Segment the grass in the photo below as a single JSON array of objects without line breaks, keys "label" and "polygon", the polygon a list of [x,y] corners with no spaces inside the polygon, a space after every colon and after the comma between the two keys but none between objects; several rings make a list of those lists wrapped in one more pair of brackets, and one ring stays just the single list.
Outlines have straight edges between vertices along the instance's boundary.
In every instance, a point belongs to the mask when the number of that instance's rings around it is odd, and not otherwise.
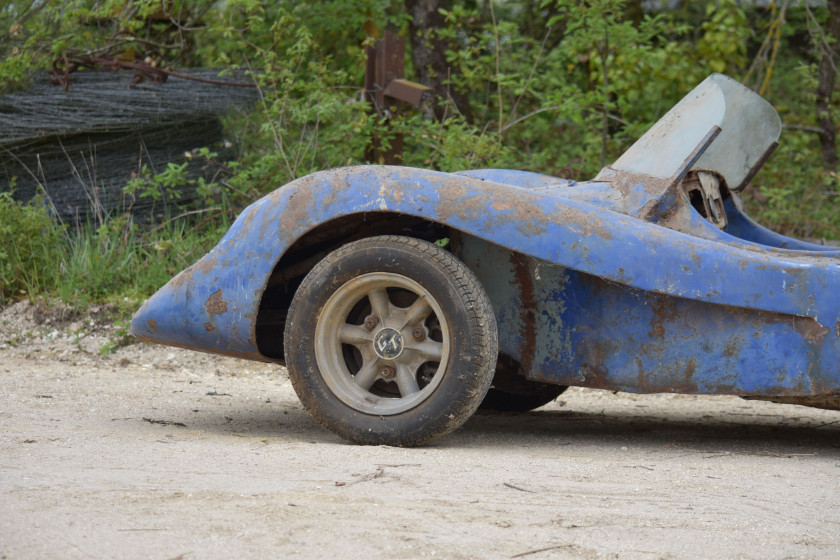
[{"label": "grass", "polygon": [[196,227],[187,216],[170,220],[159,226],[140,228],[128,214],[100,219],[98,225],[90,222],[77,229],[70,229],[55,220],[41,198],[24,203],[13,199],[9,193],[0,193],[0,306],[22,299],[57,298],[69,304],[84,308],[97,303],[110,303],[127,313],[177,273],[209,250],[229,226],[223,217]]}]

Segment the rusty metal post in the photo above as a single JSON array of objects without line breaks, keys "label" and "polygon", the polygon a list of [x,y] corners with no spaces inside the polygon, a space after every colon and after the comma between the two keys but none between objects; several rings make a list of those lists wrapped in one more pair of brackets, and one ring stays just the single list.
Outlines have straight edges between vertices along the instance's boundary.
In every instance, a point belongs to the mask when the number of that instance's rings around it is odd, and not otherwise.
[{"label": "rusty metal post", "polygon": [[[378,116],[386,118],[386,130],[390,130],[390,121],[399,108],[400,102],[396,99],[385,96],[386,88],[393,80],[402,78],[404,71],[405,40],[391,31],[385,30],[383,39],[377,39],[374,47],[367,47],[368,57],[367,61],[365,81],[366,98],[371,105],[373,113]],[[392,134],[389,146],[384,150],[381,140],[374,135],[371,144],[366,151],[366,158],[369,162],[393,165],[402,164],[403,138],[401,134]]]}]

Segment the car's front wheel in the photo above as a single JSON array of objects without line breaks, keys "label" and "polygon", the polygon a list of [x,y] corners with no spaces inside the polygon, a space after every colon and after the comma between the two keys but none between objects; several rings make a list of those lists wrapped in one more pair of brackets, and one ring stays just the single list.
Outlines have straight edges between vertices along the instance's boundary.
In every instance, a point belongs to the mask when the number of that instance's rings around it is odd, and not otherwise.
[{"label": "car's front wheel", "polygon": [[470,270],[450,253],[428,242],[407,237],[383,236],[351,242],[328,255],[306,276],[293,299],[286,322],[285,341],[287,366],[292,384],[305,407],[323,425],[346,439],[363,444],[418,445],[455,429],[465,422],[481,403],[492,381],[498,344],[494,313],[484,290]]}]

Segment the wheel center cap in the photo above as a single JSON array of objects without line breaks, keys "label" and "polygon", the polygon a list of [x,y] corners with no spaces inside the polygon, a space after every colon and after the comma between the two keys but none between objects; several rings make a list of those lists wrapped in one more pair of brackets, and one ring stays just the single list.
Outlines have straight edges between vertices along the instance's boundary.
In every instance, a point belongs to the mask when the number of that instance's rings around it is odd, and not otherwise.
[{"label": "wheel center cap", "polygon": [[373,346],[376,353],[380,358],[387,359],[395,359],[400,355],[403,349],[403,339],[401,334],[396,330],[392,328],[384,328],[377,333],[373,341]]}]

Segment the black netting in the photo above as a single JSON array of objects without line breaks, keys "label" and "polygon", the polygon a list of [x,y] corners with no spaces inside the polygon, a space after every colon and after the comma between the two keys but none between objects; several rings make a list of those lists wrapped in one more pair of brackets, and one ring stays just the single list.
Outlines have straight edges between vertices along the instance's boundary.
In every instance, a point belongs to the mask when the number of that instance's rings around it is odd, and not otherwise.
[{"label": "black netting", "polygon": [[[72,221],[93,213],[111,213],[129,210],[146,220],[152,208],[151,199],[127,200],[122,190],[133,174],[138,174],[144,164],[153,174],[164,171],[168,162],[188,162],[189,177],[211,179],[217,170],[199,158],[187,159],[184,154],[206,145],[219,154],[220,162],[233,156],[232,149],[224,139],[220,116],[234,109],[249,110],[257,96],[255,88],[230,87],[172,78],[161,84],[139,83],[132,86],[133,74],[89,71],[75,73],[68,92],[48,82],[45,76],[37,78],[28,91],[0,96],[0,192],[15,186],[15,199],[28,200],[42,187],[63,219]],[[178,201],[166,200],[155,203],[154,213],[162,212],[173,203],[188,204],[195,196],[188,188]],[[191,76],[219,80],[216,71],[192,71]]]}]

